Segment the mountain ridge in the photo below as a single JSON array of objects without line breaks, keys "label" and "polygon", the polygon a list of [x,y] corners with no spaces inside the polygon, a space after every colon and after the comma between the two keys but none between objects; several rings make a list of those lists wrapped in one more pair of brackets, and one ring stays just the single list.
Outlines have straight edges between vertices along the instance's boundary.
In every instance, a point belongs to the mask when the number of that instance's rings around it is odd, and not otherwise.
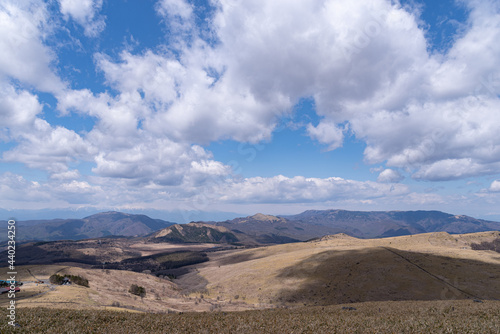
[{"label": "mountain ridge", "polygon": [[455,234],[481,232],[495,230],[500,230],[500,222],[489,221],[462,215],[455,215],[436,210],[396,211],[352,211],[336,209],[329,210],[308,210],[296,215],[283,215],[275,216],[260,214],[218,222],[208,222],[211,224],[225,227],[231,230],[245,233],[259,240],[280,240],[280,238],[288,238],[301,241],[333,234],[344,233],[357,238],[376,238],[418,234],[432,232],[446,232]]},{"label": "mountain ridge", "polygon": [[68,239],[77,240],[110,236],[147,237],[158,242],[194,243],[198,242],[260,244],[276,244],[303,241],[341,233],[360,238],[376,238],[408,235],[431,232],[445,232],[456,234],[500,230],[500,222],[483,220],[463,215],[455,215],[435,210],[431,211],[420,210],[414,211],[353,211],[333,209],[329,210],[308,210],[296,215],[286,215],[276,216],[259,213],[246,217],[241,217],[223,221],[204,221],[178,225],[172,235],[162,239],[158,237],[152,239],[151,234],[177,224],[141,214],[131,214],[113,211],[104,212],[87,216],[81,219],[61,219],[17,222],[18,241],[29,240],[50,241]]},{"label": "mountain ridge", "polygon": [[[62,240],[64,239],[77,240],[109,236],[144,236],[157,230],[174,224],[174,223],[158,219],[154,219],[144,215],[138,215],[112,211],[108,211],[88,216],[81,219],[61,219],[20,221],[16,222],[17,241],[29,240],[48,241]],[[4,233],[5,237],[8,234]]]},{"label": "mountain ridge", "polygon": [[496,230],[500,229],[500,223],[497,222],[478,219],[464,215],[455,215],[436,210],[396,211],[352,211],[333,209],[335,210],[309,210],[296,215],[280,216],[289,220],[309,224],[339,228],[349,235],[363,238],[386,237],[432,232],[446,232],[455,234],[481,232],[491,230]]}]

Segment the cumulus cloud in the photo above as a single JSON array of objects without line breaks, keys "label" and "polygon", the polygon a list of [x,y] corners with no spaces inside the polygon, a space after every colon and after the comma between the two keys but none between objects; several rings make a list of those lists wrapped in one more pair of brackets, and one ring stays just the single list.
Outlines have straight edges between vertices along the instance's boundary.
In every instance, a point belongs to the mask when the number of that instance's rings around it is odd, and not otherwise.
[{"label": "cumulus cloud", "polygon": [[[33,127],[38,114],[42,112],[43,107],[39,102],[37,96],[30,93],[24,90],[17,90],[12,86],[8,84],[0,82],[0,116],[2,120],[1,128],[10,129],[14,132],[12,136],[16,135],[15,131],[25,131]],[[7,140],[9,138],[3,138]]]},{"label": "cumulus cloud", "polygon": [[[368,163],[385,163],[413,171],[415,179],[444,180],[491,173],[498,170],[492,163],[500,148],[495,121],[499,102],[500,84],[496,71],[500,57],[500,50],[493,41],[500,37],[499,8],[494,2],[467,2],[471,12],[467,28],[445,55],[430,54],[424,31],[419,25],[419,12],[412,12],[396,3],[381,0],[368,2],[332,1],[303,2],[299,1],[266,1],[237,4],[231,1],[221,1],[221,9],[213,20],[221,45],[215,51],[226,67],[223,77],[217,84],[231,83],[231,87],[245,89],[258,101],[266,103],[269,113],[277,109],[272,102],[277,97],[292,104],[300,97],[314,96],[318,114],[324,117],[319,125],[306,127],[310,136],[327,146],[329,150],[341,147],[343,138],[339,125],[347,122],[354,135],[367,143],[365,158]],[[467,173],[439,167],[449,161],[461,161],[470,157],[475,168]],[[489,145],[477,145],[479,138],[484,138]]]},{"label": "cumulus cloud", "polygon": [[177,42],[182,42],[179,38],[189,38],[188,34],[195,30],[195,26],[193,12],[193,6],[184,0],[161,0],[157,2],[156,7],[157,12],[164,18],[172,33],[176,35],[177,39]]},{"label": "cumulus cloud", "polygon": [[58,173],[54,173],[50,176],[52,179],[59,180],[76,180],[80,178],[81,176],[80,172],[77,170],[69,170]]},{"label": "cumulus cloud", "polygon": [[[158,54],[149,51],[142,55],[132,55],[127,52],[121,53],[119,62],[114,62],[104,55],[96,55],[97,62],[109,83],[120,91],[120,98],[140,97],[139,93],[144,94],[144,99],[136,101],[142,105],[133,108],[136,113],[142,109],[143,114],[137,116],[143,119],[143,129],[158,136],[165,136],[180,141],[206,144],[211,141],[230,138],[240,141],[256,142],[270,138],[280,114],[292,106],[289,99],[278,94],[271,103],[259,100],[245,88],[232,82],[224,76],[219,78],[213,73],[219,68],[218,59],[211,59],[212,51],[206,52],[201,41],[202,45],[186,50],[181,60],[168,53]],[[89,114],[96,111],[88,109]],[[209,59],[203,59],[207,54]]]},{"label": "cumulus cloud", "polygon": [[312,124],[308,124],[307,129],[309,136],[324,144],[328,144],[328,150],[333,150],[338,148],[342,146],[343,141],[344,137],[343,129],[334,124],[321,122],[318,126],[314,127]]},{"label": "cumulus cloud", "polygon": [[40,201],[50,202],[51,198],[50,194],[46,192],[44,187],[39,184],[38,182],[26,180],[23,176],[9,172],[0,175],[0,202],[2,207],[10,207],[9,204],[20,201],[23,202],[42,202]]},{"label": "cumulus cloud", "polygon": [[489,190],[492,192],[500,192],[500,180],[495,180],[495,182],[494,180],[490,186]]},{"label": "cumulus cloud", "polygon": [[60,10],[66,20],[71,18],[84,28],[84,32],[86,36],[94,37],[104,30],[105,26],[104,16],[97,15],[102,8],[103,0],[59,0]]},{"label": "cumulus cloud", "polygon": [[92,147],[87,143],[76,133],[63,127],[51,127],[49,123],[44,120],[37,118],[34,122],[34,128],[29,131],[18,132],[14,135],[18,144],[15,148],[3,154],[3,160],[9,162],[21,162],[32,168],[45,170],[51,173],[58,173],[67,172],[69,163],[78,161],[82,159],[87,159],[93,152]]},{"label": "cumulus cloud", "polygon": [[65,86],[53,69],[53,65],[56,60],[54,52],[42,42],[45,35],[51,33],[52,28],[46,2],[33,0],[27,1],[17,1],[5,0],[0,5],[0,50],[0,82],[12,78],[37,89],[42,91],[54,93],[61,91]]},{"label": "cumulus cloud", "polygon": [[232,202],[259,203],[286,203],[321,202],[354,199],[358,200],[373,199],[381,197],[402,195],[408,192],[407,186],[403,185],[389,185],[367,181],[363,182],[335,177],[327,178],[323,179],[319,178],[307,178],[300,176],[291,178],[280,175],[269,178],[256,177],[228,183],[222,186],[221,193],[223,193],[221,200]]},{"label": "cumulus cloud", "polygon": [[398,183],[404,179],[404,178],[399,172],[392,169],[384,169],[379,175],[377,179],[377,182],[386,183]]},{"label": "cumulus cloud", "polygon": [[[105,79],[103,92],[97,93],[90,89],[72,90],[61,81],[53,67],[57,60],[55,52],[45,44],[45,36],[51,34],[51,14],[45,2],[32,0],[23,2],[5,1],[0,6],[0,113],[3,122],[0,139],[16,142],[17,146],[3,154],[4,161],[25,163],[28,167],[49,171],[50,185],[61,197],[74,191],[86,192],[89,200],[110,202],[111,184],[121,191],[120,200],[133,202],[142,189],[147,189],[144,200],[154,201],[155,195],[164,198],[196,198],[197,189],[223,202],[283,202],[290,203],[360,199],[365,201],[409,194],[399,170],[404,171],[416,179],[438,181],[497,174],[500,169],[500,142],[497,112],[500,108],[500,45],[500,8],[495,1],[467,1],[471,14],[463,32],[445,54],[431,53],[418,17],[419,13],[388,0],[359,1],[337,0],[297,1],[289,0],[217,1],[212,16],[206,18],[212,34],[210,42],[200,34],[193,3],[181,0],[160,0],[154,8],[169,29],[169,44],[136,52],[129,50],[106,53],[102,49],[94,54],[96,69]],[[366,144],[364,158],[367,163],[384,165],[376,182],[365,182],[333,177],[324,179],[300,177],[237,178],[229,166],[216,160],[203,146],[214,141],[229,139],[253,143],[271,139],[280,118],[293,112],[293,106],[303,98],[313,98],[319,124],[305,124],[307,134],[330,150],[341,148],[347,131]],[[59,0],[59,10],[66,21],[72,20],[83,27],[87,36],[96,37],[105,27],[101,0]],[[43,106],[36,91],[53,93],[62,114],[91,117],[95,124],[91,130],[80,133],[42,120]],[[407,200],[416,203],[440,202],[439,196],[430,194],[410,194]],[[88,180],[74,166],[81,162],[93,163],[92,174]],[[497,189],[494,181],[489,190]]]}]

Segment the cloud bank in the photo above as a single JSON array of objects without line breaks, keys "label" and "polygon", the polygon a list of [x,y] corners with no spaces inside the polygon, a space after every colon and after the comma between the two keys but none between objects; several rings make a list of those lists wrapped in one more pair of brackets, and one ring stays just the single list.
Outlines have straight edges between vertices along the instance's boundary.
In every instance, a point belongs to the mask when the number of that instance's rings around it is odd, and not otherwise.
[{"label": "cloud bank", "polygon": [[[83,30],[82,38],[98,39],[107,26],[102,1],[58,0],[58,11],[41,1],[4,1],[0,8],[0,113],[2,119],[0,140],[13,145],[3,151],[2,161],[21,164],[48,174],[47,182],[35,184],[12,172],[2,174],[5,181],[2,192],[8,193],[16,181],[30,194],[45,190],[53,197],[39,196],[40,201],[96,204],[141,201],[154,203],[159,200],[198,201],[201,193],[217,202],[252,203],[310,203],[340,200],[369,201],[385,198],[432,198],[425,194],[415,194],[405,185],[399,184],[407,175],[414,180],[433,181],[460,180],[473,177],[498,175],[500,170],[500,143],[498,115],[500,108],[500,5],[494,1],[463,1],[470,15],[449,49],[441,53],[431,48],[417,10],[388,0],[363,1],[331,0],[299,1],[253,1],[213,0],[205,5],[212,9],[201,24],[194,3],[182,0],[160,0],[154,6],[158,20],[164,24],[167,44],[138,51],[125,47],[116,54],[98,50],[92,54],[94,69],[103,79],[104,91],[96,91],[91,88],[77,89],[63,80],[58,65],[58,47],[46,41],[67,25],[74,23]],[[236,174],[231,166],[216,160],[206,146],[213,142],[227,140],[253,144],[271,141],[280,120],[293,114],[295,105],[304,98],[313,99],[319,122],[302,125],[309,137],[330,151],[342,148],[348,135],[366,144],[364,163],[384,166],[376,181],[349,180],[337,177],[319,178],[274,176],[245,178]],[[79,131],[47,121],[39,94],[51,94],[57,103],[56,112],[67,118],[90,118],[94,123],[89,131]],[[492,192],[498,191],[496,181],[489,187]],[[91,166],[83,173],[82,165]]]}]

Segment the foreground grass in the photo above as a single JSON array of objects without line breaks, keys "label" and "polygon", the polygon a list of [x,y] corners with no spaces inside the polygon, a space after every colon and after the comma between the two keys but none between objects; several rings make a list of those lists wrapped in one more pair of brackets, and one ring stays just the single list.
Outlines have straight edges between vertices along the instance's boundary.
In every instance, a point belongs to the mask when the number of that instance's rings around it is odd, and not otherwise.
[{"label": "foreground grass", "polygon": [[135,314],[124,312],[85,310],[62,310],[38,308],[21,308],[16,310],[16,321],[21,327],[13,328],[7,324],[6,309],[1,309],[2,322],[0,326],[0,333],[187,333],[425,333],[500,333],[500,301],[486,301],[482,303],[475,303],[469,299],[460,301],[412,302],[374,302],[350,305],[357,310],[345,310],[342,306],[312,307],[235,312],[189,313],[179,314]]}]

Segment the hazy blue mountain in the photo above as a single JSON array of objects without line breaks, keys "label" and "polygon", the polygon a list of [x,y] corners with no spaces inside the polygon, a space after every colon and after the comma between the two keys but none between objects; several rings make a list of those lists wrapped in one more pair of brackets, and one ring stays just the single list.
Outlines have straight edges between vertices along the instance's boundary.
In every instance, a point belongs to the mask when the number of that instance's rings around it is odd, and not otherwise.
[{"label": "hazy blue mountain", "polygon": [[[40,240],[44,241],[68,239],[75,240],[108,236],[149,236],[154,232],[162,230],[171,232],[152,242],[210,242],[258,244],[286,243],[306,240],[331,234],[343,233],[360,238],[377,238],[430,232],[467,233],[496,230],[500,230],[500,223],[461,215],[454,215],[438,211],[365,211],[327,210],[309,210],[296,215],[280,216],[257,214],[252,216],[222,221],[199,222],[205,225],[182,224],[173,229],[164,229],[175,224],[164,220],[151,218],[147,215],[123,213],[114,211],[94,214],[81,219],[62,219],[17,221],[17,240]],[[0,226],[0,240],[6,241],[7,236],[6,229],[7,225],[5,220]],[[227,228],[211,230],[210,226]]]},{"label": "hazy blue mountain", "polygon": [[372,211],[320,210],[309,210],[300,214],[285,216],[274,216],[259,214],[247,217],[234,219],[221,222],[207,222],[217,226],[222,226],[230,230],[246,234],[262,243],[278,243],[294,241],[302,241],[331,234],[343,233],[360,238],[374,238],[406,235],[430,232],[467,233],[496,230],[500,230],[500,223],[478,219],[466,216],[459,216],[437,211]]},{"label": "hazy blue mountain", "polygon": [[[16,238],[18,241],[29,240],[43,240],[41,241],[70,239],[75,240],[107,236],[143,236],[174,224],[174,223],[158,219],[153,219],[145,215],[139,215],[116,212],[105,212],[96,214],[80,219],[62,219],[44,220],[16,221]],[[2,222],[2,230],[6,230],[7,222]],[[7,233],[2,233],[1,240],[6,240]]]},{"label": "hazy blue mountain", "polygon": [[290,221],[307,225],[323,226],[337,230],[342,230],[342,232],[356,237],[367,238],[384,237],[422,233],[431,232],[445,232],[457,234],[464,233],[469,233],[494,230],[500,230],[500,223],[498,222],[484,220],[462,215],[455,215],[446,213],[439,211],[366,211],[326,210],[309,210],[300,214],[282,217]]}]

